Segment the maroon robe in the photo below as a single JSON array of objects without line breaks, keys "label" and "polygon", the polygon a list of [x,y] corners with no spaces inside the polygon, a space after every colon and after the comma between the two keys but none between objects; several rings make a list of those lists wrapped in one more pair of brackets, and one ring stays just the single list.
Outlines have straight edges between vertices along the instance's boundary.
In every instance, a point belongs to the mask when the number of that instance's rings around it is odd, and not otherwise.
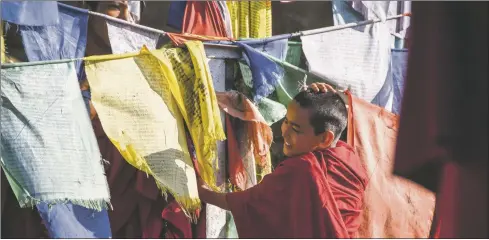
[{"label": "maroon robe", "polygon": [[363,193],[366,187],[367,181],[366,171],[350,146],[343,142],[339,141],[336,148],[332,148],[324,151],[305,154],[301,156],[289,158],[282,162],[272,173],[268,175],[257,185],[244,191],[227,194],[227,202],[234,217],[239,237],[244,238],[349,238],[354,236],[358,230],[360,215],[363,203]]}]

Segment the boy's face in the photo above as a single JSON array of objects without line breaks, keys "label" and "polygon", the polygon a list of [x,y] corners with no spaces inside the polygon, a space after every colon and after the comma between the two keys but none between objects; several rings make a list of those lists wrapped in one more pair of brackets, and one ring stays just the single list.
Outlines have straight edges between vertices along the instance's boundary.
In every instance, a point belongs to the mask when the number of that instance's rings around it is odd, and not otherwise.
[{"label": "boy's face", "polygon": [[281,127],[282,135],[284,139],[283,151],[286,156],[291,157],[311,152],[319,148],[325,148],[325,145],[331,144],[331,137],[334,139],[330,131],[316,135],[313,127],[310,123],[310,109],[302,108],[296,101],[292,100],[289,104],[287,109],[287,113]]}]

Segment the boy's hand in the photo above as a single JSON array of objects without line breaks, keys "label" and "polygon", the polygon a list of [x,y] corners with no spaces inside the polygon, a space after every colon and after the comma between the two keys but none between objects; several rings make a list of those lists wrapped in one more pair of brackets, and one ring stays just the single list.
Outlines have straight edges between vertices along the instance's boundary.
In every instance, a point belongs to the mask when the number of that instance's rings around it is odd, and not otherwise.
[{"label": "boy's hand", "polygon": [[315,92],[332,92],[336,93],[337,91],[330,85],[325,83],[321,83],[319,82],[317,83],[312,83],[311,85],[307,86],[307,89],[310,89]]},{"label": "boy's hand", "polygon": [[[342,93],[346,91],[338,91],[334,89],[331,85],[325,83],[321,83],[319,82],[317,83],[312,83],[311,85],[307,86],[306,85],[306,90],[309,89],[310,89],[314,92],[334,92],[332,93],[342,92]],[[346,100],[344,100],[346,104],[346,108],[348,109],[349,107]]]},{"label": "boy's hand", "polygon": [[230,211],[229,207],[227,203],[226,197],[227,193],[223,193],[215,192],[209,188],[201,178],[198,174],[197,177],[197,182],[199,197],[201,201],[218,207]]}]

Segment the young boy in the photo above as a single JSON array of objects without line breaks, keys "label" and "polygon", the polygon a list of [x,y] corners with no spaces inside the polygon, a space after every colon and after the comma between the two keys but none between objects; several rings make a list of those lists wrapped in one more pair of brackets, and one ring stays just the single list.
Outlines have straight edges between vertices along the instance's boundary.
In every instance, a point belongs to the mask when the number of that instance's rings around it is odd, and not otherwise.
[{"label": "young boy", "polygon": [[240,239],[242,238],[354,238],[358,229],[363,202],[363,195],[367,182],[366,171],[350,146],[338,139],[347,126],[347,109],[342,99],[329,85],[317,83],[311,85],[309,89],[301,91],[288,105],[286,117],[282,125],[282,135],[284,139],[283,151],[287,158],[270,174],[255,186],[242,192],[226,193],[217,193],[210,190],[199,181],[199,193],[201,200],[232,212]]}]

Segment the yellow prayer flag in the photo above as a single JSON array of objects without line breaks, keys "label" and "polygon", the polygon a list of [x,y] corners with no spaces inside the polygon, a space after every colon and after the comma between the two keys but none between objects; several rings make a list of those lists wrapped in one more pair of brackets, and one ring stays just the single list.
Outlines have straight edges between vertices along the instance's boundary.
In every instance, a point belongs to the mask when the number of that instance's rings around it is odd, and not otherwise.
[{"label": "yellow prayer flag", "polygon": [[155,50],[150,52],[160,61],[167,80],[169,81],[170,88],[188,127],[195,146],[200,173],[202,178],[209,186],[215,190],[219,189],[216,184],[215,171],[217,168],[217,141],[225,140],[225,136],[222,125],[212,79],[207,61],[203,44],[199,41],[187,41],[185,44],[187,49],[176,48]]},{"label": "yellow prayer flag", "polygon": [[3,63],[5,62],[5,51],[6,53],[5,46],[3,32],[3,22],[1,22],[0,27],[0,42],[1,40],[0,46],[1,50],[0,51],[1,51],[0,62]]},{"label": "yellow prayer flag", "polygon": [[189,40],[186,44],[187,49],[175,48],[166,48],[150,51],[145,48],[138,54],[110,55],[89,57],[85,59],[85,68],[92,94],[92,103],[98,114],[105,132],[128,163],[154,177],[159,188],[165,193],[170,192],[188,216],[195,217],[194,213],[200,206],[196,182],[196,177],[188,149],[184,127],[186,123],[195,146],[199,171],[203,180],[214,190],[219,190],[216,184],[215,171],[217,167],[217,142],[225,139],[213,83],[202,42]]},{"label": "yellow prayer flag", "polygon": [[271,9],[272,5],[271,1],[267,0],[268,1],[226,1],[230,13],[231,23],[233,31],[233,35],[236,39],[247,38],[264,38],[272,36],[272,11]]},{"label": "yellow prayer flag", "polygon": [[200,208],[195,171],[188,150],[183,119],[175,100],[172,95],[160,61],[144,50],[139,54],[115,55],[90,57],[85,59],[85,68],[91,91],[93,104],[101,121],[104,131],[128,163],[154,177],[158,186],[164,193],[170,192],[188,216],[195,220],[195,210]]}]

